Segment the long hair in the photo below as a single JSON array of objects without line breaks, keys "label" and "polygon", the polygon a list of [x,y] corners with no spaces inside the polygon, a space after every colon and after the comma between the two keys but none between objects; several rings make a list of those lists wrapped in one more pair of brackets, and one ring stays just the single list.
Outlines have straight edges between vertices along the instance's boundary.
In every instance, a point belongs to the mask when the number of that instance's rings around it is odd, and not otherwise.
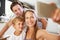
[{"label": "long hair", "polygon": [[[37,18],[34,26],[34,34],[32,35],[34,40],[36,40],[36,33],[38,29],[37,22]],[[30,12],[34,13],[35,17],[36,15],[34,11],[35,10],[28,9],[30,10],[26,10],[24,14],[24,18],[25,18],[25,14],[28,12]],[[28,27],[27,30],[29,29]]]}]

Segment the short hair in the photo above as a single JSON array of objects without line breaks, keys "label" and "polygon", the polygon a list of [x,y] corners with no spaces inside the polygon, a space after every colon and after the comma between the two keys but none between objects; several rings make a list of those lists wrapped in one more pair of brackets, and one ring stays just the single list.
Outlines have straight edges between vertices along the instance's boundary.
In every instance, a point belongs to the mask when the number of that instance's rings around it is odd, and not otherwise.
[{"label": "short hair", "polygon": [[16,17],[12,20],[13,25],[14,24],[17,22],[15,21],[18,21],[24,22],[24,17],[20,16]]},{"label": "short hair", "polygon": [[21,2],[17,3],[19,2],[12,2],[11,6],[10,7],[10,8],[13,12],[13,9],[12,8],[16,5],[18,4],[19,5],[22,7],[23,7],[23,3]]}]

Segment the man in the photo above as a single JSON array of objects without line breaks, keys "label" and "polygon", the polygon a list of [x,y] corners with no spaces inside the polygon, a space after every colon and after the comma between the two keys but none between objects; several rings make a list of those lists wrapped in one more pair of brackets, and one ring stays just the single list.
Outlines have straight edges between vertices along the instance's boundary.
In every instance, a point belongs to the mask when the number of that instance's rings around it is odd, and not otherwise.
[{"label": "man", "polygon": [[[23,16],[23,8],[22,3],[14,2],[11,4],[10,10],[11,9],[13,13],[17,16]],[[7,29],[12,25],[12,22],[13,18],[8,22],[7,22],[5,26],[0,32],[0,37],[4,34]]]}]

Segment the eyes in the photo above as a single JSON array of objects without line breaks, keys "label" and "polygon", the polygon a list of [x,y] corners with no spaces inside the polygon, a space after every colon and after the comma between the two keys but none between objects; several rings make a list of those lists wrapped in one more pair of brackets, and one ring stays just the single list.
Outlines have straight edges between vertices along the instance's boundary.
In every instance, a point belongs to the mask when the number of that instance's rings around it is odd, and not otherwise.
[{"label": "eyes", "polygon": [[30,19],[34,18],[34,16],[30,16],[29,18],[28,16],[24,19],[29,19],[30,17]]},{"label": "eyes", "polygon": [[18,23],[18,25],[23,25],[25,23]]},{"label": "eyes", "polygon": [[15,12],[20,11],[20,8],[18,8],[13,11]]},{"label": "eyes", "polygon": [[24,23],[22,22],[17,22],[16,25],[24,25]]}]

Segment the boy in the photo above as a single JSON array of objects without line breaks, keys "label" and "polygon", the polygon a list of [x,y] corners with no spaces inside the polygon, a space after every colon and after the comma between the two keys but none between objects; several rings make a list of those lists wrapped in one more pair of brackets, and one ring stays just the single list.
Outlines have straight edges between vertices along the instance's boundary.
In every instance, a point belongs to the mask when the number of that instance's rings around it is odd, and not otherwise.
[{"label": "boy", "polygon": [[[11,4],[10,10],[11,9],[13,13],[17,16],[22,16],[23,14],[23,10],[22,3],[14,2]],[[12,19],[9,20],[4,27],[0,32],[0,37],[2,37],[2,36],[6,31],[12,24],[12,21],[15,16],[13,16]]]},{"label": "boy", "polygon": [[[12,35],[8,35],[11,37],[7,38],[7,40],[24,40],[25,36],[25,32],[24,23],[24,18],[20,16],[21,17],[17,16],[19,17],[15,17],[12,21],[13,26],[15,30],[13,33],[12,31]],[[6,35],[5,34],[5,36],[6,36]]]}]

